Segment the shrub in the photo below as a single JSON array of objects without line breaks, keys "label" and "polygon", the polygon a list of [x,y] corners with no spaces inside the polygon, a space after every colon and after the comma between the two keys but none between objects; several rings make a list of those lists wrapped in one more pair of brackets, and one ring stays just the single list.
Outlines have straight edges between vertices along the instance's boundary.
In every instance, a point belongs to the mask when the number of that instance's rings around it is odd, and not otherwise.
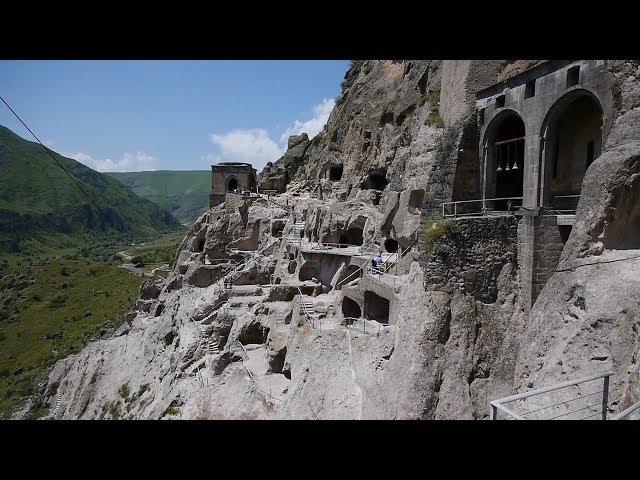
[{"label": "shrub", "polygon": [[57,309],[62,307],[66,304],[67,296],[68,295],[64,295],[58,294],[52,299],[48,302],[48,309],[52,310]]},{"label": "shrub", "polygon": [[446,251],[447,249],[440,248],[440,243],[442,239],[456,235],[459,231],[459,227],[454,220],[442,218],[437,218],[433,219],[428,219],[425,226],[426,240],[425,248],[428,253],[438,253],[442,251]]},{"label": "shrub", "polygon": [[434,111],[430,112],[425,121],[425,124],[432,126],[438,127],[439,128],[443,128],[444,126],[444,122],[442,118],[438,112],[432,112]]},{"label": "shrub", "polygon": [[178,415],[180,412],[180,408],[176,406],[172,405],[171,405],[164,411],[163,416],[168,415]]},{"label": "shrub", "polygon": [[129,397],[130,393],[130,389],[128,385],[129,384],[124,384],[119,387],[118,392],[119,396],[126,400]]}]

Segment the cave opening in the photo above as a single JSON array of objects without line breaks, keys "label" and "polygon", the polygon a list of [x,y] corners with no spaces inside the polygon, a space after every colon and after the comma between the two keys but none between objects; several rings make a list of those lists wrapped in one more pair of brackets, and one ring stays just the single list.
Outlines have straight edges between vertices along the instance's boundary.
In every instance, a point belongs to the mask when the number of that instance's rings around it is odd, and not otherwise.
[{"label": "cave opening", "polygon": [[343,297],[342,306],[342,313],[345,318],[361,318],[361,311],[360,307],[357,302],[347,297]]},{"label": "cave opening", "polygon": [[365,318],[376,321],[383,324],[389,324],[390,308],[390,304],[389,300],[370,291],[365,291],[364,298],[364,309]]},{"label": "cave opening", "polygon": [[361,189],[370,189],[377,190],[381,191],[385,189],[389,182],[386,177],[386,171],[382,170],[384,171],[373,172],[369,174],[366,178],[361,184]]},{"label": "cave opening", "polygon": [[270,328],[264,326],[257,322],[254,322],[249,325],[242,331],[238,337],[238,341],[243,345],[254,344],[262,344],[266,343]]},{"label": "cave opening", "polygon": [[281,236],[285,226],[285,222],[281,220],[277,220],[279,221],[273,221],[272,225],[271,234],[273,237],[277,237]]},{"label": "cave opening", "polygon": [[363,243],[363,229],[358,227],[351,227],[344,232],[340,235],[339,244],[346,244],[356,246],[361,246]]},{"label": "cave opening", "polygon": [[298,276],[299,280],[302,281],[312,280],[313,278],[320,279],[320,264],[316,262],[305,262],[301,267]]},{"label": "cave opening", "polygon": [[422,207],[424,200],[424,189],[415,189],[410,192],[408,204],[409,209],[412,213],[416,213]]},{"label": "cave opening", "polygon": [[385,240],[384,247],[387,253],[394,253],[398,251],[398,242],[392,238],[388,238]]},{"label": "cave opening", "polygon": [[336,166],[332,166],[329,170],[329,180],[334,182],[336,181],[340,181],[342,177],[343,173],[343,165],[334,165]]}]

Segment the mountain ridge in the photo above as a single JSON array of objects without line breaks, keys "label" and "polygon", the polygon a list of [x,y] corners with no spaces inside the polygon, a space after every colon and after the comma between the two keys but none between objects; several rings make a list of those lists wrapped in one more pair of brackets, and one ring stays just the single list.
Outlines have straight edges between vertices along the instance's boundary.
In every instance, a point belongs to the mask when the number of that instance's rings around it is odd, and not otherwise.
[{"label": "mountain ridge", "polygon": [[0,253],[16,253],[32,249],[35,241],[43,247],[61,244],[81,248],[91,245],[91,239],[131,241],[143,240],[179,228],[179,222],[170,213],[148,200],[140,197],[115,179],[94,170],[74,160],[52,151],[58,160],[99,207],[99,212],[94,205],[53,161],[38,143],[24,139],[6,127],[0,125],[0,238]]}]

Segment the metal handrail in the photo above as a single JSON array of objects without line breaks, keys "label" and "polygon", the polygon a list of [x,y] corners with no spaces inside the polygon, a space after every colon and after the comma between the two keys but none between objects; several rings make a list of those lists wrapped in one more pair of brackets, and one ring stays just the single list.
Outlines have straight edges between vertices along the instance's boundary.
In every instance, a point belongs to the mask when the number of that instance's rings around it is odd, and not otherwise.
[{"label": "metal handrail", "polygon": [[622,420],[629,416],[636,411],[640,409],[640,401],[639,401],[629,407],[618,414],[611,419],[614,420]]},{"label": "metal handrail", "polygon": [[568,387],[595,380],[604,378],[603,399],[602,413],[603,419],[606,419],[606,413],[608,401],[608,397],[609,377],[615,373],[610,371],[575,380],[561,383],[523,393],[501,398],[496,400],[490,401],[490,419],[496,420],[498,410],[518,420],[526,420],[525,417],[504,406],[502,404],[524,399]]},{"label": "metal handrail", "polygon": [[370,334],[379,333],[383,327],[382,323],[378,322],[378,330],[375,332],[371,331],[367,333],[366,325],[369,320],[363,317],[344,317],[346,329],[347,328],[354,331],[361,332],[361,330],[352,327],[353,323],[357,321],[362,321],[363,325],[362,333]]},{"label": "metal handrail", "polygon": [[358,267],[358,269],[353,272],[344,279],[338,283],[336,283],[336,289],[346,284],[348,282],[346,281],[351,281],[351,278],[355,275],[360,272],[363,272],[363,268],[367,265],[367,262],[363,262],[363,264]]},{"label": "metal handrail", "polygon": [[[396,259],[391,266],[386,266],[385,269],[386,272],[390,272],[388,271],[395,266],[396,268],[396,275],[397,273],[397,265],[400,261],[412,247],[408,246],[403,252],[401,246],[400,249],[393,253],[398,257]],[[384,266],[390,263],[393,257],[393,254],[383,263],[383,267]]]},{"label": "metal handrail", "polygon": [[[488,198],[469,200],[461,200],[441,203],[442,211],[442,216],[446,218],[453,217],[473,216],[482,215],[486,210],[486,202],[503,201],[523,200],[522,196],[518,197],[508,197]],[[475,212],[458,215],[457,210],[457,204],[467,204],[469,203],[481,203],[482,207],[480,212]],[[447,213],[447,206],[453,206],[453,213]],[[493,210],[497,212],[502,212],[504,211]],[[511,213],[511,210],[507,211]]]},{"label": "metal handrail", "polygon": [[[271,394],[271,391],[268,393],[261,389],[258,381],[255,377],[253,373],[247,368],[243,360],[241,360],[243,367],[255,385],[257,390],[261,392],[261,393],[281,402],[285,401],[284,399],[277,397]],[[236,339],[246,359],[249,359],[248,353],[240,341]]]},{"label": "metal handrail", "polygon": [[312,328],[316,329],[321,330],[320,328],[316,328],[314,318],[308,312],[304,303],[304,298],[299,286],[297,284],[296,287],[299,293],[300,301],[303,310],[305,315],[305,321],[312,326]]}]

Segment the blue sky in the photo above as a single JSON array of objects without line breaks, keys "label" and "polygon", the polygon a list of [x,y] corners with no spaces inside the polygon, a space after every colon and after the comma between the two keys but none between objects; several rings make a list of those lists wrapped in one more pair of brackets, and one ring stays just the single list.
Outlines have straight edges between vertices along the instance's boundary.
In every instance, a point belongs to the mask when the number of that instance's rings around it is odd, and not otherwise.
[{"label": "blue sky", "polygon": [[[219,161],[249,161],[259,170],[268,161],[276,160],[284,151],[288,135],[307,131],[311,136],[320,131],[340,91],[340,84],[348,67],[348,60],[334,61],[0,61],[0,93],[47,146],[64,155],[72,157],[100,171],[131,171],[165,169],[180,170],[208,169],[210,164]],[[29,134],[1,103],[0,123],[25,138],[31,139]]]}]

